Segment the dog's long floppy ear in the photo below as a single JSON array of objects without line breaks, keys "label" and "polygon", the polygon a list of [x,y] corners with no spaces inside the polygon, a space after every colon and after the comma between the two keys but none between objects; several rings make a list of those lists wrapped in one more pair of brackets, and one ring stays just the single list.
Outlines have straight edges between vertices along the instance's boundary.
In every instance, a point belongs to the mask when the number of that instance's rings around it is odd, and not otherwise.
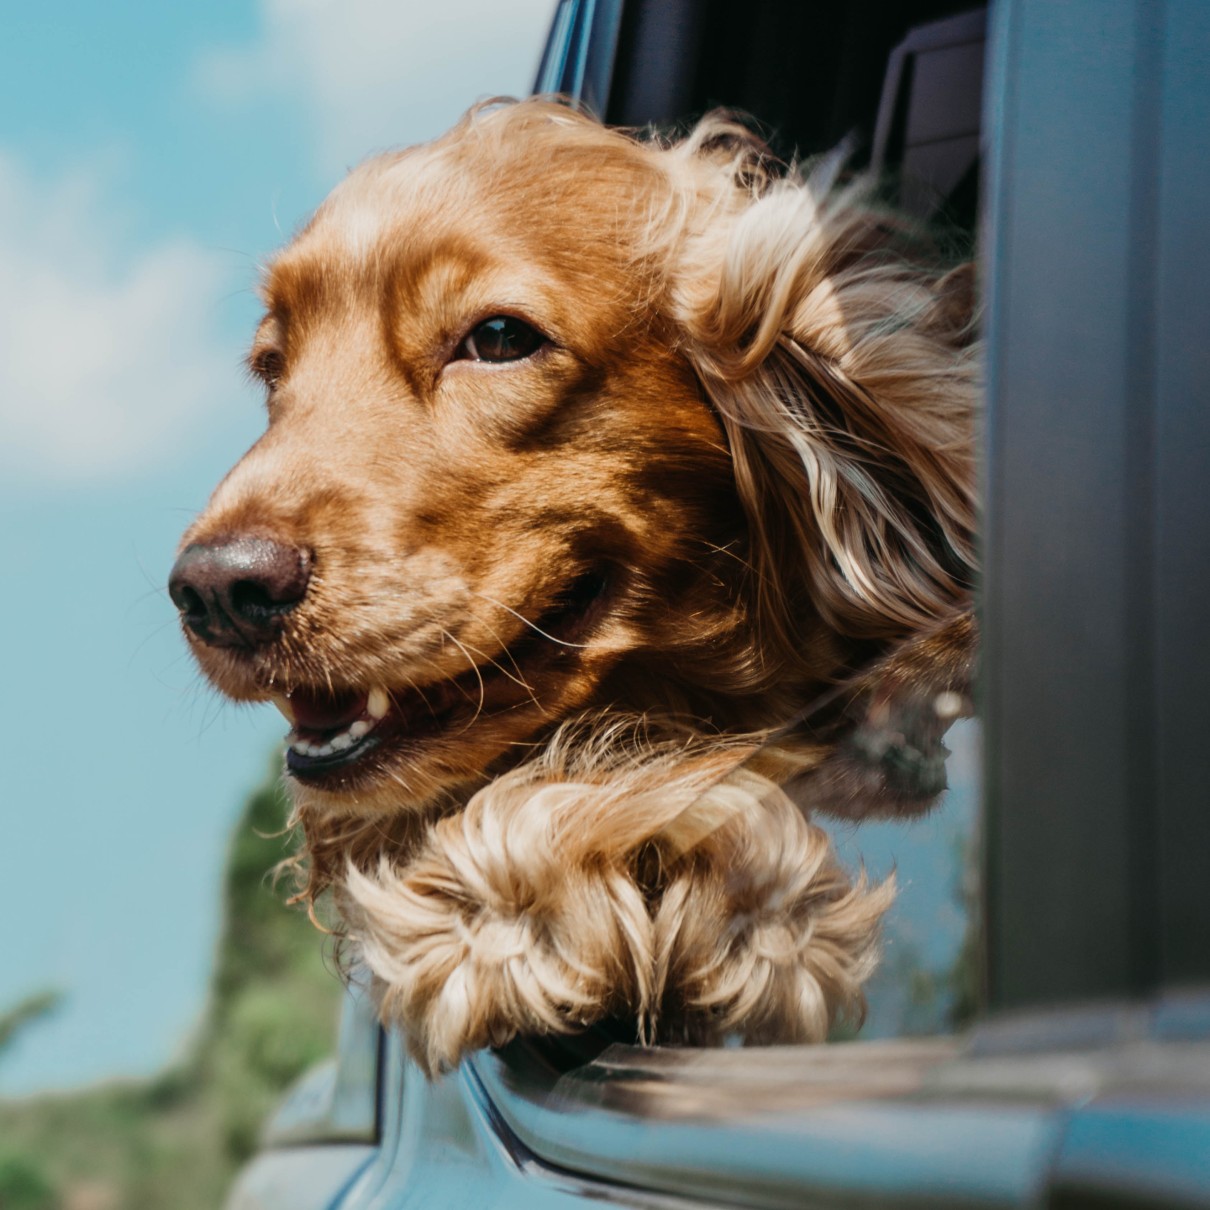
[{"label": "dog's long floppy ear", "polygon": [[969,602],[974,574],[975,480],[973,436],[979,368],[971,340],[973,285],[969,267],[944,277],[913,254],[909,230],[872,202],[866,182],[839,187],[793,174],[769,183],[743,164],[764,165],[758,145],[729,164],[738,201],[720,206],[684,242],[673,311],[687,339],[683,347],[719,415],[731,445],[739,494],[747,514],[764,624],[778,632],[784,649],[801,639],[803,609],[813,609],[839,636],[883,642],[912,633]]}]

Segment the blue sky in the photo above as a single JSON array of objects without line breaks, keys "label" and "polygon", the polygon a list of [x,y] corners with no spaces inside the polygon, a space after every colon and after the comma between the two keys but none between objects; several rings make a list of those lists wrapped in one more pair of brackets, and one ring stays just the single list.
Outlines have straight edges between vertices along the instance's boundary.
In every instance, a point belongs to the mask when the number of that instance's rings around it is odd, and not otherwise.
[{"label": "blue sky", "polygon": [[224,706],[203,686],[186,657],[163,586],[179,534],[218,478],[260,431],[260,398],[244,381],[239,361],[256,319],[255,266],[301,222],[347,168],[374,150],[435,136],[479,96],[528,91],[554,0],[211,0],[206,4],[54,2],[39,6],[0,0],[0,578],[0,650],[4,671],[0,721],[7,757],[0,783],[1,1006],[48,984],[64,988],[69,1000],[58,1016],[29,1032],[0,1072],[0,1093],[16,1094],[157,1069],[178,1051],[201,1012],[216,929],[218,881],[230,827],[248,790],[264,775],[283,727],[275,712]]}]

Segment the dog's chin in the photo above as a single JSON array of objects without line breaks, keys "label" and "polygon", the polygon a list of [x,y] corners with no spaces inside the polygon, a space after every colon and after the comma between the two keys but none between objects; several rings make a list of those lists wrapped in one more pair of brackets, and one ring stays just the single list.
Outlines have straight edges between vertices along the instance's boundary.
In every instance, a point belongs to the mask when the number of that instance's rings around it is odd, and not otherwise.
[{"label": "dog's chin", "polygon": [[[292,726],[286,737],[285,766],[299,798],[318,808],[357,812],[423,808],[524,758],[541,732],[588,699],[606,661],[584,641],[602,626],[613,596],[607,574],[596,570],[580,574],[557,595],[551,606],[510,645],[453,676],[424,683],[359,680],[354,676],[327,684],[292,684],[288,691],[268,694]],[[267,693],[262,688],[230,695],[263,700]],[[245,665],[243,671],[265,684],[260,672]],[[222,673],[231,674],[231,657],[224,653]],[[226,689],[227,675],[213,678]]]}]

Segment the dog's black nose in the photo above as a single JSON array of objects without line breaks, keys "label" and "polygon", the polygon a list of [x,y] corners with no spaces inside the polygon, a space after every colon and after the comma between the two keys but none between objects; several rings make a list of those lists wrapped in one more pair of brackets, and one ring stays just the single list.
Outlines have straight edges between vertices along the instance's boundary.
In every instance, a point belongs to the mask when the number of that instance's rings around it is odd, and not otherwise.
[{"label": "dog's black nose", "polygon": [[169,579],[169,594],[180,612],[184,624],[202,641],[213,646],[255,647],[273,640],[281,629],[283,616],[304,599],[310,577],[311,559],[307,551],[264,538],[243,537],[212,544],[192,544],[178,558]]}]

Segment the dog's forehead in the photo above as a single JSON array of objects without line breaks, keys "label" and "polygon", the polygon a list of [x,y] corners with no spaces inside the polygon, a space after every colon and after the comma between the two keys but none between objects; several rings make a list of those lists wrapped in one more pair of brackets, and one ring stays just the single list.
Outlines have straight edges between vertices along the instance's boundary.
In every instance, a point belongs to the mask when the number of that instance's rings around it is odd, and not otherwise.
[{"label": "dog's forehead", "polygon": [[536,255],[591,244],[623,243],[634,222],[636,206],[645,205],[658,185],[649,153],[628,139],[560,110],[535,116],[528,104],[464,123],[436,142],[373,158],[352,171],[329,195],[306,227],[278,259],[278,263],[312,259],[369,262],[404,245],[420,252],[452,235],[494,243],[531,244]]},{"label": "dog's forehead", "polygon": [[[343,310],[349,298],[379,295],[382,278],[403,264],[422,269],[458,225],[450,219],[454,197],[449,172],[431,148],[423,147],[379,157],[360,166],[336,187],[294,239],[271,260],[263,277],[261,293],[270,313],[284,318],[308,312],[313,320],[325,309]],[[484,223],[482,192],[465,180],[457,202],[462,229],[480,230]]]},{"label": "dog's forehead", "polygon": [[[404,235],[419,235],[441,223],[457,193],[446,157],[437,148],[419,147],[374,158],[354,169],[326,198],[302,232],[285,251],[285,256],[322,252],[344,258],[362,259],[374,255],[383,243]],[[475,187],[473,167],[461,180],[461,196],[457,199],[464,208],[482,191]]]}]

